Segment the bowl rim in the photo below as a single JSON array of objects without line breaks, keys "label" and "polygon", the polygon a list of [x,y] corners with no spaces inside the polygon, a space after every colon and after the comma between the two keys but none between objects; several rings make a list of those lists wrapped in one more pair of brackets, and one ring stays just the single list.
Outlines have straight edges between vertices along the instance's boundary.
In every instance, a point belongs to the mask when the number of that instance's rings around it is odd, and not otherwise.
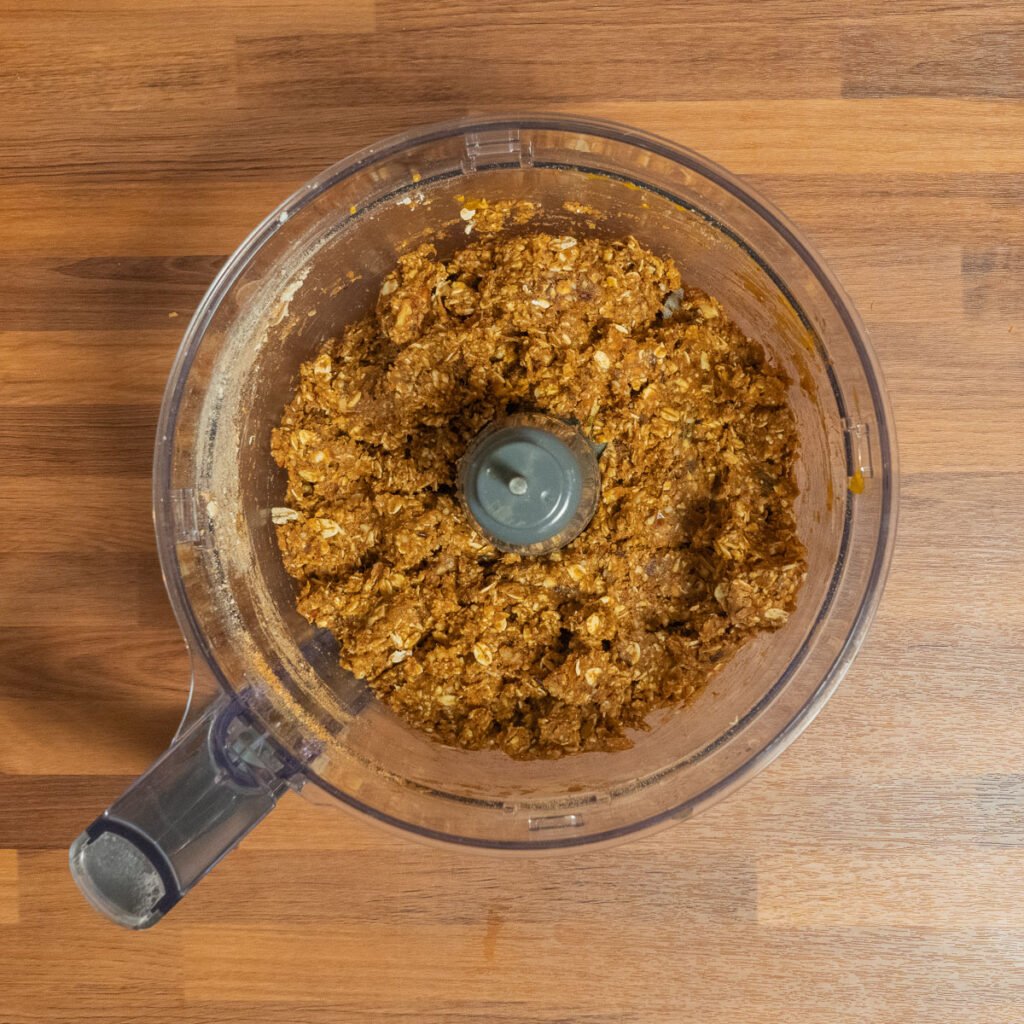
[{"label": "bowl rim", "polygon": [[[817,687],[773,738],[723,777],[686,800],[641,819],[593,834],[537,840],[508,840],[454,835],[407,821],[372,806],[333,785],[310,768],[303,768],[304,777],[361,815],[426,840],[502,851],[536,851],[609,843],[663,827],[717,803],[770,764],[808,727],[838,686],[864,640],[882,596],[895,545],[898,510],[898,460],[891,407],[877,359],[860,316],[829,267],[791,221],[757,191],[714,161],[660,136],[609,120],[542,113],[463,117],[414,128],[376,142],[331,165],[296,189],[255,227],[221,267],[191,317],[168,376],[157,427],[153,476],[153,511],[161,569],[171,603],[190,650],[204,659],[221,688],[230,694],[236,692],[207,643],[188,596],[178,560],[171,495],[174,435],[184,387],[200,344],[219,305],[263,245],[292,218],[326,190],[371,165],[413,147],[456,136],[489,131],[562,131],[594,136],[637,147],[677,163],[712,182],[742,202],[780,236],[817,280],[843,323],[858,354],[868,384],[881,458],[877,479],[881,487],[881,508],[873,562],[856,615],[843,643]],[[788,668],[769,692],[776,695],[790,673]],[[743,725],[764,704],[763,700],[740,721]]]}]

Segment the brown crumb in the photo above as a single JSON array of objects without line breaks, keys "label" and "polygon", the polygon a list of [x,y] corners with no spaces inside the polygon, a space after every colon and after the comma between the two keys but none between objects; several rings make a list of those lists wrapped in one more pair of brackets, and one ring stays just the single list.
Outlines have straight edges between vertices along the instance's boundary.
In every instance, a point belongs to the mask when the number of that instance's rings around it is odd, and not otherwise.
[{"label": "brown crumb", "polygon": [[[299,386],[272,438],[273,456],[288,473],[287,493],[273,515],[285,568],[299,582],[298,611],[338,637],[342,662],[407,722],[448,744],[474,749],[498,748],[515,757],[555,757],[574,752],[622,749],[654,708],[687,701],[750,636],[783,626],[793,609],[806,568],[794,521],[796,429],[786,396],[788,380],[731,321],[715,298],[681,286],[678,270],[631,238],[616,240],[537,234],[479,237],[444,263],[428,245],[403,256],[383,283],[374,312],[346,328],[301,369]],[[533,558],[498,552],[468,522],[455,492],[456,462],[478,432],[498,417],[527,408],[575,422],[601,445],[601,501],[591,525],[563,550]],[[486,208],[472,203],[463,219],[474,222]]]}]

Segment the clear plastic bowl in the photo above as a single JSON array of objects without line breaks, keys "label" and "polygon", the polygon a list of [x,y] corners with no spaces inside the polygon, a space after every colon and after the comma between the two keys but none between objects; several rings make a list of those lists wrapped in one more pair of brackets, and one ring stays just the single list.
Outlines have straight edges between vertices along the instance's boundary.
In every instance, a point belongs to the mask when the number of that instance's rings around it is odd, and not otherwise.
[{"label": "clear plastic bowl", "polygon": [[[877,365],[858,316],[833,276],[790,222],[728,172],[693,152],[619,124],[562,117],[529,116],[452,122],[397,136],[352,156],[309,181],[264,221],[225,264],[189,325],[164,397],[155,461],[154,504],[159,551],[168,591],[200,675],[215,679],[223,694],[192,728],[209,737],[212,803],[228,766],[244,762],[274,799],[283,784],[324,796],[416,836],[502,850],[539,850],[616,840],[687,817],[738,787],[777,756],[811,721],[843,676],[862,641],[881,594],[892,550],[896,518],[896,468],[891,416]],[[791,399],[801,437],[799,523],[810,570],[795,613],[781,630],[758,638],[727,663],[693,705],[657,714],[629,751],[578,755],[556,761],[518,762],[498,753],[447,749],[408,727],[339,667],[333,639],[298,616],[276,545],[269,509],[281,503],[284,479],[268,455],[269,436],[295,383],[297,369],[339,325],[363,315],[400,247],[429,234],[448,252],[465,241],[461,198],[529,198],[542,207],[538,225],[563,232],[631,235],[678,262],[685,282],[707,289],[792,377]],[[131,791],[103,817],[148,853],[164,889],[179,897],[251,824],[234,801],[230,829],[184,818],[176,828],[177,855],[151,819],[169,817],[167,792],[199,783],[173,748],[134,788],[147,787],[149,811],[132,810]],[[71,859],[83,891],[108,914],[116,896],[97,894],[87,853],[98,846],[85,833]],[[222,751],[226,720],[250,739]],[[601,219],[565,209],[566,201],[601,211]],[[151,914],[121,922],[143,927]],[[181,849],[196,863],[181,869]]]}]

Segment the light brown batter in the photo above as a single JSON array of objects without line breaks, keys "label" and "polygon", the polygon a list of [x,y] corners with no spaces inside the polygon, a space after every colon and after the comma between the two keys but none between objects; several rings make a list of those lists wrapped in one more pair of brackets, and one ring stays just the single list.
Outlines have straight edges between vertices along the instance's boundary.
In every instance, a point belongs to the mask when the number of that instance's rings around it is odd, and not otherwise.
[{"label": "light brown batter", "polygon": [[[745,640],[786,623],[806,570],[794,520],[796,431],[786,397],[788,380],[706,294],[681,287],[678,270],[635,241],[536,235],[480,237],[443,263],[428,245],[402,257],[382,286],[375,312],[349,326],[302,369],[297,390],[273,436],[273,456],[289,475],[285,507],[273,511],[284,565],[299,584],[298,611],[338,637],[343,663],[400,716],[446,743],[473,749],[498,748],[515,757],[555,757],[580,751],[623,749],[654,708],[687,701]],[[539,558],[504,554],[487,543],[466,517],[454,489],[458,459],[478,432],[499,416],[530,409],[577,422],[593,442],[603,443],[600,504],[591,525],[565,549]]]}]

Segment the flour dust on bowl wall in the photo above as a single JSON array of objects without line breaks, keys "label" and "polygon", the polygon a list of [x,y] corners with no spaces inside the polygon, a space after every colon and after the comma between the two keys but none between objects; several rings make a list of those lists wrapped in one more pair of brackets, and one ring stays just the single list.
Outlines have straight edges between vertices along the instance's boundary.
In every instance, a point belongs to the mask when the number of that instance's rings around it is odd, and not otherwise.
[{"label": "flour dust on bowl wall", "polygon": [[160,557],[170,597],[192,654],[196,697],[170,750],[72,844],[71,869],[86,898],[114,921],[138,929],[155,923],[291,789],[328,798],[419,837],[499,850],[539,850],[618,840],[693,814],[752,776],[802,731],[839,682],[864,636],[884,584],[895,530],[896,466],[890,414],[878,369],[858,317],[836,281],[791,224],[727,172],[692,152],[622,125],[547,116],[447,123],[383,141],[312,179],[259,226],[222,269],[191,321],[166,390],[155,455],[154,504]]}]

